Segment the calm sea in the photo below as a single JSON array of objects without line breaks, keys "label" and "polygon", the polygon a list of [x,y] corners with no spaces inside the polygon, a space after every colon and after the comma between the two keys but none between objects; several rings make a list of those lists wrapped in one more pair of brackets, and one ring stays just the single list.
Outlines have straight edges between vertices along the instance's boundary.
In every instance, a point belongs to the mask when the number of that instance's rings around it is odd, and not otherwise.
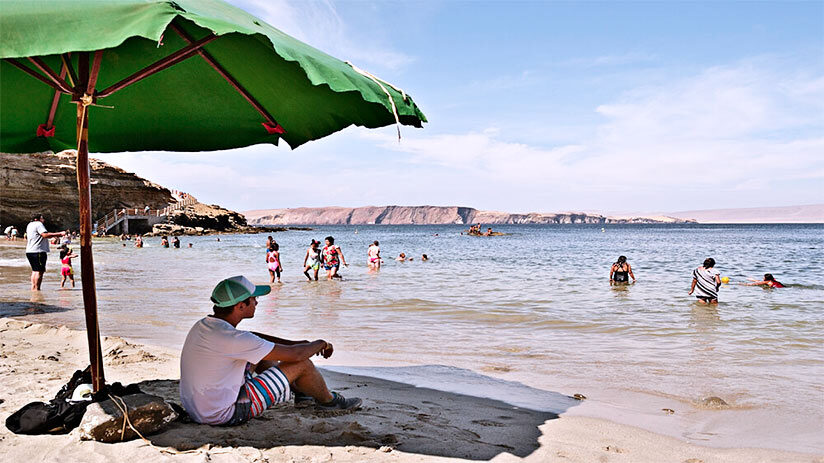
[{"label": "calm sea", "polygon": [[[240,326],[294,338],[323,338],[335,343],[336,356],[322,363],[339,369],[506,400],[517,405],[579,415],[599,416],[663,432],[706,445],[770,447],[822,453],[824,444],[824,225],[656,225],[644,226],[533,225],[494,227],[507,235],[494,237],[461,236],[461,226],[342,226],[276,233],[285,269],[282,285],[274,285],[271,295],[260,300],[256,317]],[[210,311],[209,293],[216,281],[240,273],[259,283],[269,282],[263,253],[266,235],[226,235],[217,237],[182,237],[183,249],[162,249],[157,238],[150,238],[142,250],[108,239],[94,242],[102,333],[179,348],[191,323]],[[23,249],[1,246],[0,255],[0,316],[23,315],[32,320],[83,327],[81,291],[58,291],[60,267],[54,252],[40,302],[47,305],[32,311]],[[333,234],[351,266],[342,270],[344,281],[307,282],[301,273],[304,253],[312,237],[320,240]],[[701,306],[687,294],[692,272],[707,257],[714,257],[719,270],[732,281],[721,288],[718,306]],[[610,287],[607,270],[620,254],[627,256],[638,280],[635,285]],[[379,273],[367,273],[366,248],[379,239],[385,262]],[[777,290],[736,285],[769,272],[788,287]],[[703,405],[702,398],[721,397],[730,406],[719,408]],[[410,263],[393,261],[401,251],[416,259]],[[583,403],[564,398],[574,392],[588,397]],[[425,252],[432,260],[419,261]]]}]

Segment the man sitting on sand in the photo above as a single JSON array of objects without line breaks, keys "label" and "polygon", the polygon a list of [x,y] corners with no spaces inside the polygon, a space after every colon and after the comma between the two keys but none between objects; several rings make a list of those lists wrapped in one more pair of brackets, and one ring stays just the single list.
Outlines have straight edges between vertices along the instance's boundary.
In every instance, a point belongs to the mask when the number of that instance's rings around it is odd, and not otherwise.
[{"label": "man sitting on sand", "polygon": [[181,370],[180,393],[183,406],[196,422],[215,425],[238,425],[258,416],[272,405],[290,400],[293,391],[298,396],[308,396],[315,399],[317,408],[323,410],[351,410],[360,407],[362,399],[354,398],[347,399],[338,393],[329,391],[323,378],[310,359],[314,354],[328,358],[334,353],[332,344],[322,340],[310,341],[292,341],[263,334],[235,329],[241,320],[254,317],[258,297],[270,293],[270,286],[256,286],[243,276],[236,276],[221,281],[214,289],[211,297],[214,313],[196,322],[187,335],[181,355]]}]

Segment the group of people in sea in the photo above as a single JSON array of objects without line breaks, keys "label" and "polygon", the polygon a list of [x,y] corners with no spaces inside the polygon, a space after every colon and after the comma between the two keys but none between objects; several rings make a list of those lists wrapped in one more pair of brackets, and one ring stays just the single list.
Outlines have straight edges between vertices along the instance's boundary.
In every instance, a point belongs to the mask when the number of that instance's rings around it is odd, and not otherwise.
[{"label": "group of people in sea", "polygon": [[[328,280],[343,278],[339,273],[341,265],[348,268],[342,249],[336,244],[333,236],[326,236],[324,248],[320,248],[320,242],[313,238],[305,252],[303,262],[303,273],[309,281],[318,281],[320,269],[324,268]],[[281,277],[283,270],[279,246],[272,236],[268,236],[266,242],[266,261],[270,276],[270,282],[282,282]]]},{"label": "group of people in sea", "polygon": [[481,224],[474,224],[468,229],[467,234],[473,236],[492,236],[496,233],[489,226],[485,232],[481,232]]},{"label": "group of people in sea", "polygon": [[[708,257],[700,266],[693,270],[691,286],[688,295],[695,295],[699,303],[706,304],[718,304],[718,292],[722,285],[730,282],[729,277],[722,277],[719,271],[715,268],[716,262],[713,257]],[[610,284],[628,284],[631,277],[633,284],[636,280],[626,256],[621,255],[610,267],[609,276]],[[762,286],[772,288],[785,288],[783,284],[776,280],[772,274],[766,272],[762,280],[748,279],[750,283],[739,283],[746,286]]]},{"label": "group of people in sea", "polygon": [[[348,267],[343,251],[340,246],[336,245],[334,236],[328,236],[324,239],[323,248],[320,241],[312,239],[304,254],[303,265],[303,273],[309,281],[318,281],[320,269],[326,271],[326,280],[341,279],[340,271],[341,266]],[[280,246],[272,236],[268,236],[265,245],[265,260],[270,276],[270,283],[282,282],[281,277],[283,272],[282,259],[280,252]],[[381,255],[380,243],[376,240],[367,247],[367,267],[370,272],[379,271],[384,261]],[[407,257],[402,251],[395,260],[401,262],[415,260],[411,257]],[[431,259],[424,253],[419,260],[426,262]]]}]

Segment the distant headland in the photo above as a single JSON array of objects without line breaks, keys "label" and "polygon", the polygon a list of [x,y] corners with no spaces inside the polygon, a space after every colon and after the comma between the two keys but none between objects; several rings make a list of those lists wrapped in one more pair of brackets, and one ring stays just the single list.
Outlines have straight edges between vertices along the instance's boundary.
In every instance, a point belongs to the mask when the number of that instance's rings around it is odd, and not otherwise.
[{"label": "distant headland", "polygon": [[634,217],[630,216],[613,217],[579,212],[545,213],[512,213],[493,211],[483,211],[468,207],[450,206],[367,206],[354,208],[338,207],[327,207],[251,210],[243,213],[250,225],[364,225],[375,224],[398,225],[419,224],[424,225],[447,224],[471,224],[475,223],[492,224],[629,224],[694,223],[696,220],[663,216]]}]

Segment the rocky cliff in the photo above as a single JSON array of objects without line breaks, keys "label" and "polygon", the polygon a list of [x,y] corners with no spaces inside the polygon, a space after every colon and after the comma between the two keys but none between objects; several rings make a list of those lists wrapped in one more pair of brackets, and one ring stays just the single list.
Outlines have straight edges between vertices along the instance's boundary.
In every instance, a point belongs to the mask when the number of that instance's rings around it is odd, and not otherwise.
[{"label": "rocky cliff", "polygon": [[695,221],[668,217],[610,217],[581,213],[536,213],[516,214],[492,211],[482,211],[469,207],[410,206],[369,206],[356,208],[333,207],[255,210],[244,213],[250,225],[275,225],[298,224],[314,225],[413,224],[471,224],[475,223],[490,224],[609,224],[632,223],[686,223]]},{"label": "rocky cliff", "polygon": [[[46,225],[49,230],[78,229],[78,195],[75,165],[75,155],[72,150],[60,153],[10,154],[0,153],[0,224],[4,228],[9,225],[15,225],[22,233],[34,213],[42,213],[47,219]],[[162,208],[173,200],[169,190],[121,169],[98,160],[90,159],[93,220],[117,208],[142,208],[148,205],[152,208]]]}]

